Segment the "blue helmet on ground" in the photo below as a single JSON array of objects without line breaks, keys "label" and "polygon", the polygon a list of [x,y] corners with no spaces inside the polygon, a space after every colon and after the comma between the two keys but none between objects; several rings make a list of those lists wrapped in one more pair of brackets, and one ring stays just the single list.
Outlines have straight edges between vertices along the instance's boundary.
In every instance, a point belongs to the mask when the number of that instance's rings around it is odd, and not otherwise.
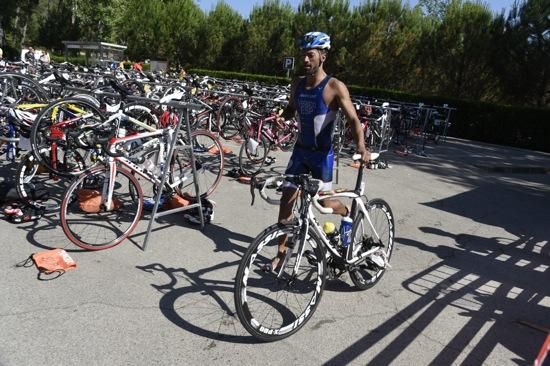
[{"label": "blue helmet on ground", "polygon": [[326,33],[320,32],[310,32],[305,34],[300,43],[300,49],[304,50],[305,49],[320,49],[329,50],[331,46],[330,41],[330,37]]}]

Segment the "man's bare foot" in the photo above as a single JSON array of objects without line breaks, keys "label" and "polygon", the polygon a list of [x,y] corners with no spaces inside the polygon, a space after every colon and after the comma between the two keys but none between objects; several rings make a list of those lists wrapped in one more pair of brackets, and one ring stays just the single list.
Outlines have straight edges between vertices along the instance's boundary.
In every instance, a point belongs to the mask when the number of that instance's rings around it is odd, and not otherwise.
[{"label": "man's bare foot", "polygon": [[270,264],[267,264],[262,267],[262,271],[269,272],[278,270],[283,261],[286,254],[286,250],[284,251],[278,251],[277,256],[273,258]]}]

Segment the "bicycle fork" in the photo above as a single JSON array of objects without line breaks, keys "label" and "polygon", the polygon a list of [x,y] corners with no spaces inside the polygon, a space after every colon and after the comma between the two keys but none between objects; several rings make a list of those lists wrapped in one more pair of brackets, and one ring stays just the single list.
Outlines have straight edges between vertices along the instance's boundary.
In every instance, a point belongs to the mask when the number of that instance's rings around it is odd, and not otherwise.
[{"label": "bicycle fork", "polygon": [[110,157],[108,161],[108,168],[105,172],[102,193],[102,202],[104,202],[105,208],[106,211],[110,211],[114,209],[113,194],[117,168],[116,167],[116,163],[114,159]]},{"label": "bicycle fork", "polygon": [[[306,216],[305,218],[300,218],[298,225],[300,229],[298,235],[298,247],[296,259],[292,272],[290,276],[290,282],[297,276],[301,261],[303,257],[305,245],[309,229],[309,221]],[[281,266],[277,274],[277,278],[280,278],[296,246],[295,241],[291,241],[291,243],[287,246],[287,250]]]}]

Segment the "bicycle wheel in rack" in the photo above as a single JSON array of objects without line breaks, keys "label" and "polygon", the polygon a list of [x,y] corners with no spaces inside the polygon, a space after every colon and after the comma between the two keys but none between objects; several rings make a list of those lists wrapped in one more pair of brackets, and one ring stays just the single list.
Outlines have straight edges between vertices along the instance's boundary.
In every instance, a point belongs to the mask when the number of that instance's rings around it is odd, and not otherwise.
[{"label": "bicycle wheel in rack", "polygon": [[14,105],[24,103],[47,103],[48,98],[48,94],[38,83],[27,76],[21,74],[11,73],[0,73],[0,104],[10,104]]},{"label": "bicycle wheel in rack", "polygon": [[105,118],[97,107],[88,102],[75,98],[69,98],[50,103],[36,118],[33,124],[30,136],[32,151],[42,165],[54,174],[62,176],[72,176],[80,174],[87,168],[97,163],[91,160],[92,155],[85,149],[80,148],[67,133],[71,130],[79,129],[85,126],[95,125],[103,122]]},{"label": "bicycle wheel in rack", "polygon": [[239,98],[231,97],[221,103],[218,113],[217,124],[220,131],[220,134],[224,139],[229,140],[238,135],[242,127],[241,123],[245,113],[244,109],[242,105],[243,101]]},{"label": "bicycle wheel in rack", "polygon": [[366,205],[372,227],[362,211],[358,211],[354,219],[354,226],[352,230],[352,237],[355,242],[357,247],[355,255],[359,254],[379,245],[382,248],[366,259],[350,271],[350,277],[355,286],[362,290],[368,289],[376,284],[382,277],[386,269],[384,265],[384,261],[389,262],[393,251],[395,230],[393,214],[387,202],[381,199],[373,199],[368,201]]},{"label": "bicycle wheel in rack", "polygon": [[297,256],[293,252],[279,277],[279,268],[269,272],[266,268],[277,255],[279,242],[286,236],[289,244],[292,240],[297,241],[298,237],[299,227],[279,224],[274,224],[263,231],[253,242],[249,247],[241,261],[237,273],[234,293],[236,310],[241,323],[250,334],[263,341],[273,341],[282,339],[293,334],[303,327],[312,316],[320,301],[325,282],[326,263],[322,244],[311,231],[305,243],[304,252],[297,274],[292,275]]},{"label": "bicycle wheel in rack", "polygon": [[[198,184],[201,198],[208,197],[214,192],[221,180],[223,174],[224,158],[223,148],[220,142],[211,132],[204,130],[194,130],[191,135],[191,143],[187,143],[188,137],[182,138],[186,146],[192,146],[192,152],[194,156]],[[177,192],[184,197],[196,198],[191,161],[191,149],[184,146],[176,146],[171,166],[171,182],[180,182],[176,188]]]},{"label": "bicycle wheel in rack", "polygon": [[[159,120],[157,116],[154,112],[153,108],[149,107],[149,106],[137,103],[129,103],[124,106],[123,110],[125,114],[130,116],[152,127],[159,128]],[[137,131],[140,132],[145,132],[138,128]],[[136,129],[136,126],[130,125],[134,129]]]},{"label": "bicycle wheel in rack", "polygon": [[239,167],[242,173],[246,174],[251,176],[257,174],[262,168],[266,160],[268,153],[270,149],[270,144],[263,138],[258,142],[247,139],[242,143],[239,153]]},{"label": "bicycle wheel in rack", "polygon": [[288,122],[289,123],[283,131],[282,135],[284,136],[288,136],[288,138],[286,139],[279,145],[282,151],[289,152],[287,151],[292,151],[296,142],[298,138],[298,130],[297,123],[293,120]]},{"label": "bicycle wheel in rack", "polygon": [[67,182],[59,177],[54,176],[41,165],[34,156],[32,152],[28,152],[21,158],[15,178],[16,182],[16,189],[21,200],[41,200],[45,199],[36,195],[41,191],[40,195],[44,195],[44,191],[48,193],[47,196],[51,198],[55,194],[56,196],[64,190]]},{"label": "bicycle wheel in rack", "polygon": [[139,221],[143,207],[143,196],[140,185],[136,179],[130,172],[119,168],[114,178],[113,205],[112,209],[106,210],[101,197],[106,178],[109,174],[108,168],[102,166],[94,168],[76,178],[68,188],[61,203],[61,225],[64,232],[71,242],[80,247],[89,250],[100,250],[112,247],[120,243],[131,234]]}]

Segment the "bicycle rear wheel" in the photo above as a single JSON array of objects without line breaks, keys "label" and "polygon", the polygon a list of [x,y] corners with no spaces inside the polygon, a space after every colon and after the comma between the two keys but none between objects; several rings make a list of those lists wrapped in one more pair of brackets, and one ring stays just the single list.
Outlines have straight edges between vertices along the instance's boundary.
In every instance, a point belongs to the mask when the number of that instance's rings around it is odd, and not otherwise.
[{"label": "bicycle rear wheel", "polygon": [[33,123],[30,135],[30,140],[33,153],[44,167],[56,175],[65,176],[73,176],[81,174],[85,169],[93,166],[96,162],[89,159],[92,155],[88,153],[94,146],[90,146],[89,150],[78,147],[73,138],[68,135],[69,130],[77,130],[87,125],[96,125],[103,122],[105,118],[101,113],[98,108],[90,103],[78,98],[69,98],[53,102],[43,109]]},{"label": "bicycle rear wheel", "polygon": [[43,167],[36,159],[32,152],[29,152],[22,157],[18,167],[15,179],[16,181],[16,188],[20,199],[25,201],[30,200],[45,200],[45,197],[51,197],[55,194],[56,196],[63,192],[68,182],[60,177],[52,174]]},{"label": "bicycle rear wheel", "polygon": [[229,97],[221,104],[218,111],[217,124],[220,131],[220,134],[224,139],[229,140],[238,135],[242,127],[242,119],[246,113],[242,105],[242,100],[234,97]]},{"label": "bicycle rear wheel", "polygon": [[[197,174],[197,181],[201,197],[208,197],[214,192],[221,180],[223,174],[224,158],[223,148],[220,142],[212,133],[205,130],[197,130],[192,132],[191,137],[191,143],[186,142],[187,138],[183,139],[187,145],[192,146]],[[173,182],[181,180],[176,189],[179,194],[185,197],[196,198],[195,188],[192,174],[191,151],[188,147],[177,146],[174,152],[173,163],[171,166],[171,179]]]},{"label": "bicycle rear wheel", "polygon": [[366,259],[350,271],[350,277],[355,286],[362,290],[368,289],[376,284],[382,277],[386,270],[385,262],[389,262],[393,251],[395,230],[394,223],[393,214],[387,202],[381,199],[373,199],[368,201],[366,205],[369,217],[372,223],[372,228],[362,211],[358,211],[354,219],[354,226],[352,230],[352,236],[356,250],[355,256],[379,245],[381,249]]},{"label": "bicycle rear wheel", "polygon": [[288,242],[296,241],[295,251],[298,247],[298,227],[279,224],[274,224],[263,231],[253,242],[242,259],[237,272],[234,295],[237,314],[242,324],[251,335],[263,341],[273,341],[282,339],[291,335],[303,327],[312,316],[320,300],[325,282],[325,273],[326,263],[323,249],[319,241],[311,231],[305,243],[304,253],[296,277],[292,275],[297,256],[296,252],[292,254],[278,278],[279,268],[268,272],[266,268],[277,255],[279,243],[286,235]]},{"label": "bicycle rear wheel", "polygon": [[289,123],[284,130],[282,135],[285,136],[289,136],[279,145],[281,149],[281,150],[287,152],[292,150],[298,138],[298,131],[299,133],[297,126],[294,121],[290,121]]},{"label": "bicycle rear wheel", "polygon": [[[109,174],[108,168],[101,166],[93,169],[79,176],[68,188],[61,204],[61,224],[64,232],[71,242],[82,248],[89,250],[100,250],[109,248],[118,244],[131,234],[139,221],[143,207],[143,194],[138,182],[132,174],[123,169],[117,169],[114,185],[113,198],[114,209],[105,210],[101,196],[106,178]],[[90,196],[96,197],[85,200],[80,196],[84,191],[91,192]],[[98,209],[90,209],[91,204],[96,205]]]},{"label": "bicycle rear wheel", "polygon": [[262,168],[265,162],[270,148],[269,143],[263,138],[259,141],[257,146],[253,146],[254,142],[251,143],[248,138],[242,143],[239,154],[239,167],[242,173],[249,175],[254,175],[258,173]]}]

